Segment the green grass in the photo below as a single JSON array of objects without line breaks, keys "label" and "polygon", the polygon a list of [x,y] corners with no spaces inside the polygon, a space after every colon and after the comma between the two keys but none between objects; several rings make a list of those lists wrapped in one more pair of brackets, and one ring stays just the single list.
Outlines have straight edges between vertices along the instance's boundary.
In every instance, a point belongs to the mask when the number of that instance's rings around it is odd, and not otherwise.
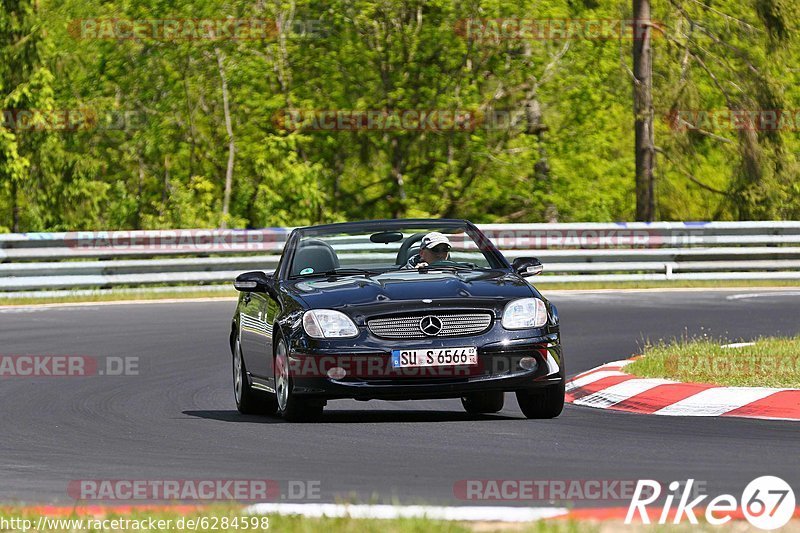
[{"label": "green grass", "polygon": [[[531,533],[597,533],[609,531],[676,533],[712,532],[720,531],[719,526],[708,525],[699,515],[700,523],[696,525],[685,523],[677,525],[646,525],[636,522],[630,525],[624,525],[621,520],[598,521],[558,520],[545,520],[527,523],[467,522],[440,521],[421,518],[384,520],[343,518],[308,518],[296,516],[263,515],[245,515],[240,506],[228,505],[215,505],[191,510],[135,510],[129,513],[110,512],[98,515],[92,514],[62,513],[57,515],[47,514],[53,520],[84,520],[83,525],[51,522],[40,530],[26,530],[35,533],[116,533],[129,531],[159,533],[186,533],[192,531],[215,533],[226,532],[236,533],[248,532],[314,533],[322,531],[326,533],[429,533],[433,532],[458,533],[520,532]],[[34,528],[40,516],[39,511],[21,506],[0,506],[0,531],[23,531],[19,523],[14,524],[8,523],[12,519],[30,519]],[[255,523],[258,527],[243,528],[240,521],[238,529],[229,524],[232,519],[248,520],[248,525]],[[166,521],[149,529],[149,523],[141,521],[150,519]],[[798,531],[797,521],[793,520],[785,528],[789,531]],[[109,521],[117,519],[130,521],[116,524]],[[131,524],[132,520],[140,521],[141,528]],[[188,520],[197,520],[198,527],[188,523]],[[229,522],[226,528],[222,520],[227,518]],[[94,520],[110,520],[99,524]],[[263,517],[267,519],[268,523],[262,522]]]},{"label": "green grass", "polygon": [[114,291],[102,292],[86,295],[67,295],[54,297],[38,298],[24,297],[0,298],[0,306],[7,305],[29,305],[55,303],[72,303],[118,301],[147,300],[182,299],[205,298],[228,298],[235,299],[238,293],[231,287],[230,291],[211,290],[199,288],[191,291],[161,292],[149,291],[145,289],[134,292],[122,292]]},{"label": "green grass", "polygon": [[[215,532],[227,531],[240,532],[245,530],[241,526],[237,529],[229,524],[232,519],[247,520],[248,525],[255,524],[259,527],[249,527],[246,531],[275,531],[283,533],[309,533],[321,531],[328,533],[420,533],[436,532],[455,533],[470,533],[474,531],[521,531],[541,533],[571,533],[600,531],[596,526],[570,521],[543,521],[525,524],[475,523],[429,520],[421,518],[384,520],[375,520],[344,518],[309,518],[294,516],[268,515],[245,515],[240,507],[228,506],[213,506],[209,508],[186,512],[177,510],[137,511],[122,514],[111,512],[101,517],[76,515],[63,515],[52,518],[64,520],[84,520],[81,528],[74,522],[71,527],[65,523],[58,524],[50,523],[50,527],[42,527],[42,532],[90,531],[88,526],[92,525],[85,520],[98,518],[103,519],[141,520],[150,518],[166,521],[150,531],[161,533],[186,533],[186,531]],[[26,518],[32,520],[35,528],[39,516],[37,512],[20,506],[0,508],[0,531],[4,531],[1,522],[16,518]],[[109,528],[95,528],[91,531],[146,531],[148,527],[137,529],[129,522],[120,524],[108,523]],[[196,529],[187,525],[189,519],[201,519]],[[226,517],[230,527],[223,527]],[[113,525],[129,527],[114,529]],[[178,523],[180,518],[184,519],[183,525]],[[268,524],[262,522],[262,518],[267,518]]]},{"label": "green grass", "polygon": [[721,348],[728,342],[709,338],[695,339],[682,339],[667,343],[662,342],[646,346],[643,352],[644,357],[625,367],[626,372],[643,377],[672,379],[683,382],[696,382],[732,386],[755,386],[800,388],[800,336],[790,338],[761,338],[756,340],[754,345],[736,348]]}]

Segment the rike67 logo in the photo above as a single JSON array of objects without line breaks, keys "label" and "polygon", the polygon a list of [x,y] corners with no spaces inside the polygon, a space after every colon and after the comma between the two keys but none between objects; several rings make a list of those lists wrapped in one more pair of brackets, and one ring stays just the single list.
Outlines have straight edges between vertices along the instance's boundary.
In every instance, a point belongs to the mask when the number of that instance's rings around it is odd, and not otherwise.
[{"label": "rike67 logo", "polygon": [[[780,478],[773,476],[762,476],[751,481],[745,488],[739,502],[732,494],[722,494],[705,503],[705,520],[712,525],[723,525],[741,513],[748,522],[755,527],[764,530],[772,530],[782,527],[788,523],[795,511],[795,495],[790,485]],[[674,480],[668,487],[670,492],[666,496],[657,523],[666,524],[671,515],[673,524],[679,524],[684,517],[692,524],[699,524],[694,509],[704,502],[708,495],[701,495],[691,500],[694,480],[689,478],[685,484]],[[638,480],[624,523],[630,524],[637,513],[644,524],[650,524],[651,520],[647,506],[654,503],[660,498],[662,490],[659,482],[652,480]],[[673,512],[672,506],[677,497],[678,503]]]}]

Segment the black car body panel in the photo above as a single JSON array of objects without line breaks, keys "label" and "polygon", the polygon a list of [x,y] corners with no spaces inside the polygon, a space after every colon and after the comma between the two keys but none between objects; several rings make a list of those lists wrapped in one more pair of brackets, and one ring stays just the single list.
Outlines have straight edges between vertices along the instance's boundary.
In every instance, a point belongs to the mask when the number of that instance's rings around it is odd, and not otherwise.
[{"label": "black car body panel", "polygon": [[[242,291],[232,322],[231,345],[238,337],[249,378],[254,389],[275,392],[274,348],[279,335],[288,346],[294,394],[323,399],[348,398],[361,399],[413,399],[459,397],[477,391],[516,391],[564,383],[565,375],[557,311],[534,287],[514,271],[506,259],[475,226],[464,220],[402,220],[398,221],[370,221],[296,229],[290,235],[278,268],[267,280],[264,290]],[[465,228],[497,267],[483,270],[439,271],[396,270],[369,275],[356,274],[305,278],[290,275],[289,267],[299,239],[328,231],[387,231],[416,225],[443,228]],[[411,338],[389,338],[370,327],[371,320],[403,317],[409,321],[431,316],[464,320],[477,314],[488,325],[478,333],[465,335]],[[392,350],[477,347],[479,365],[441,367],[439,371],[415,372],[394,369],[391,364]],[[309,337],[302,325],[303,314],[310,309],[334,309],[347,315],[357,327],[358,332],[355,338],[319,339]],[[500,322],[508,302],[522,298],[538,298],[545,302],[549,318],[543,327],[517,330],[506,330]],[[347,375],[336,380],[326,372],[334,366],[346,369]],[[521,359],[528,359],[525,368],[521,366]]]}]

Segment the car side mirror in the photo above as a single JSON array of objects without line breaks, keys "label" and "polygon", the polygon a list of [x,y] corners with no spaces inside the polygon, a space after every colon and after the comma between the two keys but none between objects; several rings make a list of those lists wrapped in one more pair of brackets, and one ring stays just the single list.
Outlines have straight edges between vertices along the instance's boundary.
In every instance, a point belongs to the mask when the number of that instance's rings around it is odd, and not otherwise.
[{"label": "car side mirror", "polygon": [[522,276],[531,276],[541,274],[543,271],[543,265],[537,258],[529,257],[518,257],[512,262],[512,267],[515,272]]},{"label": "car side mirror", "polygon": [[272,275],[268,275],[261,271],[252,271],[238,275],[234,282],[234,286],[238,291],[247,292],[262,292],[260,293],[272,292]]}]

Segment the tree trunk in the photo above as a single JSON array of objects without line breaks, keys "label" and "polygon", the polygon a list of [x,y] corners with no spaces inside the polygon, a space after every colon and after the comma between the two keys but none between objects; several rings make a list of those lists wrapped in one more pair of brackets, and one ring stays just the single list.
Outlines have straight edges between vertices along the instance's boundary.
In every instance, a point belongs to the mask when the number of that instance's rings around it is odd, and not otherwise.
[{"label": "tree trunk", "polygon": [[653,222],[655,215],[654,167],[655,153],[653,126],[652,82],[651,26],[650,16],[650,0],[633,0],[633,75],[633,104],[635,119],[635,169],[636,191],[636,221]]},{"label": "tree trunk", "polygon": [[396,194],[392,199],[392,218],[401,218],[405,215],[407,198],[404,180],[404,152],[397,137],[393,136],[391,143],[391,162],[390,179],[394,181]]},{"label": "tree trunk", "polygon": [[529,91],[524,102],[527,125],[526,130],[527,135],[535,135],[537,139],[539,158],[534,165],[534,176],[536,181],[544,186],[545,192],[548,198],[548,203],[545,207],[544,215],[546,222],[551,223],[558,222],[558,214],[556,206],[549,199],[552,198],[552,186],[550,168],[548,160],[548,155],[544,143],[544,133],[548,128],[542,121],[541,105],[535,91]]},{"label": "tree trunk", "polygon": [[20,231],[20,227],[19,223],[20,213],[18,193],[18,187],[17,182],[12,176],[11,181],[12,221],[12,225],[11,230],[13,233],[17,233]]},{"label": "tree trunk", "polygon": [[136,202],[136,211],[133,223],[133,227],[136,231],[142,229],[141,222],[142,218],[143,198],[142,200],[144,186],[145,176],[144,162],[140,153],[138,160],[138,174]]},{"label": "tree trunk", "polygon": [[228,220],[232,187],[232,181],[235,153],[235,143],[229,106],[229,101],[227,84],[227,80],[224,67],[224,57],[222,52],[217,48],[215,48],[220,78],[221,78],[224,116],[226,129],[229,141],[229,150],[225,182],[222,213],[222,219],[220,225],[220,229],[226,229]]},{"label": "tree trunk", "polygon": [[[164,177],[162,189],[161,202],[159,212],[159,216],[163,216],[166,211],[166,207],[169,196],[170,182],[170,162],[168,154],[164,156]],[[192,175],[190,172],[190,178]]]}]

